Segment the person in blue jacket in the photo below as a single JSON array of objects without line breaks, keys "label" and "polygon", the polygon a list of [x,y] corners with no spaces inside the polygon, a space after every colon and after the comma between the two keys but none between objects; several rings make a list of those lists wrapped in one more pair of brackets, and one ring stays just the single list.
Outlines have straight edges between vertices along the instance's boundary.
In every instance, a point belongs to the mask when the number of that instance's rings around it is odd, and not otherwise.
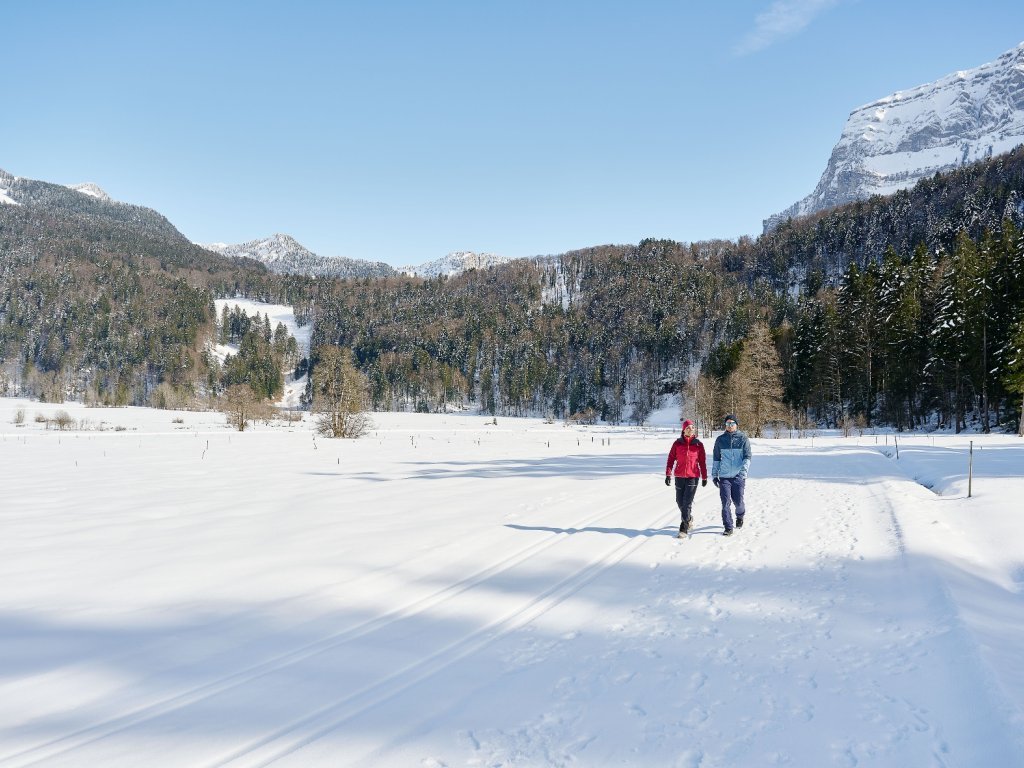
[{"label": "person in blue jacket", "polygon": [[724,420],[725,431],[715,441],[713,450],[712,477],[713,484],[718,487],[722,504],[722,518],[725,536],[732,536],[734,527],[731,506],[735,505],[735,528],[743,527],[745,511],[744,493],[746,476],[750,465],[752,454],[749,439],[745,434],[739,431],[737,421],[734,415],[730,414]]}]

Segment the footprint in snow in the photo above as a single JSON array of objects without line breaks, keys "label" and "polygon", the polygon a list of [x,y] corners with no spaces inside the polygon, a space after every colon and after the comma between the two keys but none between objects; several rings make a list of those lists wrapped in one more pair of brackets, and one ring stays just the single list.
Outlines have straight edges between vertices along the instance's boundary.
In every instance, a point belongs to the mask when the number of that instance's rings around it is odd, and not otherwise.
[{"label": "footprint in snow", "polygon": [[691,691],[696,692],[704,688],[708,678],[707,674],[700,672],[696,672],[691,676],[690,683],[690,687]]},{"label": "footprint in snow", "polygon": [[809,723],[814,717],[814,707],[809,705],[805,706],[799,706],[793,709],[792,713],[795,718]]},{"label": "footprint in snow", "polygon": [[853,746],[838,747],[836,758],[833,762],[833,764],[853,768],[859,765],[859,762],[853,750]]},{"label": "footprint in snow", "polygon": [[697,750],[687,750],[682,753],[674,764],[674,768],[700,768],[704,763],[704,752]]},{"label": "footprint in snow", "polygon": [[709,719],[709,713],[707,709],[700,707],[696,707],[688,713],[684,721],[688,727],[695,727],[705,722]]},{"label": "footprint in snow", "polygon": [[481,745],[479,741],[476,737],[473,731],[464,731],[459,734],[460,738],[470,746],[474,751],[478,751],[481,749]]}]

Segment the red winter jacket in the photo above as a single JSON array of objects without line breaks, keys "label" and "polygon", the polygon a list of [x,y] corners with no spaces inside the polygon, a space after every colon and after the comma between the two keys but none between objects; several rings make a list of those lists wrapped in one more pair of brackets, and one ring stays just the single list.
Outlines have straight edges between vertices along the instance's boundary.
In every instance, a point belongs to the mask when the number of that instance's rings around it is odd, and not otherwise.
[{"label": "red winter jacket", "polygon": [[666,467],[666,475],[672,475],[674,466],[674,477],[707,479],[706,454],[705,449],[701,441],[695,437],[688,439],[683,436],[675,440],[669,452]]}]

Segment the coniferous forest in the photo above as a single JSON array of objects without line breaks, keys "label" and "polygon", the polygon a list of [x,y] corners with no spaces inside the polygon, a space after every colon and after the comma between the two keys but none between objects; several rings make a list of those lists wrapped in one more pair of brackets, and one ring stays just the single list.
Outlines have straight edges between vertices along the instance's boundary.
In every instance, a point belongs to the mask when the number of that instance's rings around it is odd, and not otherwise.
[{"label": "coniferous forest", "polygon": [[[368,383],[373,408],[432,410],[468,406],[490,413],[641,423],[666,393],[682,393],[707,423],[726,410],[740,412],[755,432],[773,423],[833,426],[888,424],[903,429],[935,424],[956,428],[1017,428],[1024,390],[1024,148],[920,183],[915,188],[789,222],[757,238],[690,243],[650,239],[635,245],[605,245],[437,279],[402,277],[344,280],[272,274],[254,261],[226,259],[187,242],[164,218],[144,208],[97,201],[55,185],[22,181],[21,205],[0,205],[0,392],[57,400],[71,397],[93,403],[199,407],[227,387],[245,383],[262,398],[279,394],[281,366],[314,371],[325,346],[348,349]],[[216,315],[212,299],[238,296],[293,305],[300,320],[313,324],[312,358],[300,362],[283,329]],[[222,366],[210,353],[213,344],[231,337],[241,352]]]}]

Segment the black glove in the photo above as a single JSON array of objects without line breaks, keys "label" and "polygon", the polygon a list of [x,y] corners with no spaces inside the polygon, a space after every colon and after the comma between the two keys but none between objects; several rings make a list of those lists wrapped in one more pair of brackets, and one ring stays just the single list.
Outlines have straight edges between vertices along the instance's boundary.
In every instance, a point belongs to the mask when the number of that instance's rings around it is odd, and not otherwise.
[{"label": "black glove", "polygon": [[670,487],[671,483],[671,479],[669,475],[665,475],[665,485]]},{"label": "black glove", "polygon": [[701,482],[701,486],[704,487],[707,485],[707,478],[703,478]]},{"label": "black glove", "polygon": [[720,485],[719,480],[716,476],[712,481],[715,487],[719,487]]}]

